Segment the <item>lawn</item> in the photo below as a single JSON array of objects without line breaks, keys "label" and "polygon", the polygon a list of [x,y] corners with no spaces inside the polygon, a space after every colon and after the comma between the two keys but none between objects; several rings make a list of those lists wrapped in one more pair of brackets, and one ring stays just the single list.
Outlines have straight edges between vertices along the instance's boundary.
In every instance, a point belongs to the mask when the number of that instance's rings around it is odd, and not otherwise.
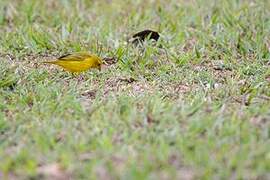
[{"label": "lawn", "polygon": [[[270,2],[266,0],[185,0],[158,1],[150,0],[102,0],[98,1],[84,0],[45,0],[0,0],[0,179],[234,179],[270,179],[270,10]],[[86,50],[103,58],[114,58],[118,62],[100,71],[91,70],[75,76],[55,66],[42,64],[42,61],[50,60],[67,53]],[[142,48],[134,46],[127,41],[133,34],[145,29],[151,29],[159,32],[161,37],[155,46],[147,40]]]}]

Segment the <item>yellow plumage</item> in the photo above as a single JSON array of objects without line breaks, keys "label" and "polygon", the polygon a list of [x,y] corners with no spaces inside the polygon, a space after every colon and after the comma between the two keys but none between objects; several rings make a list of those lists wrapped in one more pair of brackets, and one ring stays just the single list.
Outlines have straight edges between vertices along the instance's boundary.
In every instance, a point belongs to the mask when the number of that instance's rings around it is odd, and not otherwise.
[{"label": "yellow plumage", "polygon": [[65,70],[73,73],[78,72],[82,72],[90,69],[91,68],[96,68],[100,69],[102,64],[102,60],[97,56],[89,53],[87,52],[75,52],[77,53],[68,54],[60,57],[54,61],[47,61],[42,63],[54,64],[58,65],[65,69]]}]

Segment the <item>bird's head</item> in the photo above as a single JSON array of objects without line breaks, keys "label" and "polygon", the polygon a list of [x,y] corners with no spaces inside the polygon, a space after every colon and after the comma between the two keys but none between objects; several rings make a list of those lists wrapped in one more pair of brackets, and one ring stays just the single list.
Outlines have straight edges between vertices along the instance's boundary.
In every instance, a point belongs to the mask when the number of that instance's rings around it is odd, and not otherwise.
[{"label": "bird's head", "polygon": [[92,56],[92,57],[95,63],[96,68],[100,70],[101,70],[102,63],[103,65],[102,59],[95,55]]}]

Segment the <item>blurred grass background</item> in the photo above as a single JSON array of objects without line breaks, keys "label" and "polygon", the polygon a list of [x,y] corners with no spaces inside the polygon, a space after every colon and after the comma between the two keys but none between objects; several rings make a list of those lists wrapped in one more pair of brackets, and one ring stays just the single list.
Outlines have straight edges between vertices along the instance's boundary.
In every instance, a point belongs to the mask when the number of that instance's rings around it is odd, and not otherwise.
[{"label": "blurred grass background", "polygon": [[[69,177],[73,179],[237,179],[269,179],[270,163],[269,141],[270,131],[270,73],[269,69],[270,49],[270,3],[266,0],[190,0],[155,1],[151,0],[138,1],[104,0],[99,1],[77,0],[42,1],[28,0],[1,0],[0,5],[0,156],[0,178],[7,179],[64,179]],[[101,72],[91,71],[82,74],[82,78],[74,77],[58,68],[41,65],[40,62],[71,52],[88,50],[102,57],[117,57],[118,63]],[[137,32],[145,29],[157,30],[161,35],[159,43],[163,48],[146,44],[143,52],[127,43],[127,39]]]}]

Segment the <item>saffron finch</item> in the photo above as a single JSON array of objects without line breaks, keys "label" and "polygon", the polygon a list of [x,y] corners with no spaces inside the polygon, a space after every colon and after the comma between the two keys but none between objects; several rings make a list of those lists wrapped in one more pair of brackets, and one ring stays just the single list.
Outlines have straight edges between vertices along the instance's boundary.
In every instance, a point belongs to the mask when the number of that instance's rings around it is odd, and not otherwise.
[{"label": "saffron finch", "polygon": [[102,61],[98,56],[91,54],[87,52],[76,52],[74,53],[65,55],[60,57],[53,61],[47,61],[42,63],[53,64],[55,64],[59,66],[60,66],[67,71],[68,71],[73,73],[78,72],[76,73],[86,71],[92,68],[96,68],[100,70],[101,69]]}]

